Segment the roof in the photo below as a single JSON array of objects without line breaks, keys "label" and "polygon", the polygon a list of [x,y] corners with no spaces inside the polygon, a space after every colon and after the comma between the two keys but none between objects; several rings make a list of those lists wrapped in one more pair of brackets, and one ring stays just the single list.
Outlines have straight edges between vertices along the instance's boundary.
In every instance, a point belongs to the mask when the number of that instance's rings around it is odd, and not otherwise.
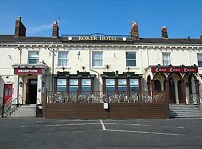
[{"label": "roof", "polygon": [[[152,44],[157,45],[166,44],[171,45],[169,44],[180,45],[184,44],[189,45],[198,45],[202,44],[202,39],[198,39],[182,38],[141,38],[138,40],[133,40],[129,35],[123,36],[125,35],[119,36],[121,35],[99,36],[93,36],[94,38],[99,37],[99,38],[104,37],[108,40],[90,40],[79,40],[80,37],[93,37],[91,36],[86,35],[76,36],[69,36],[56,38],[48,37],[24,37],[14,38],[14,35],[0,35],[0,44],[9,43],[43,43],[47,42],[60,43],[96,43],[94,44],[101,43],[111,43],[116,44],[114,43],[121,44]],[[115,40],[111,39],[110,37],[115,38],[117,39]],[[70,41],[69,37],[73,37]],[[107,39],[109,36],[109,40]]]}]

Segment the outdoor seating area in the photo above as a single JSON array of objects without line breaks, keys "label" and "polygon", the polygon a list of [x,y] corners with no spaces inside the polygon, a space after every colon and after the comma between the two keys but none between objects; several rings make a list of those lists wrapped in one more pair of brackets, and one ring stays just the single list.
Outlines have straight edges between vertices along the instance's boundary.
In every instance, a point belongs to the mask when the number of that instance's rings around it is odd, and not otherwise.
[{"label": "outdoor seating area", "polygon": [[102,92],[97,92],[91,93],[87,92],[83,92],[80,94],[76,92],[69,92],[71,93],[63,92],[48,92],[47,95],[47,103],[165,103],[166,101],[166,94],[165,92],[161,92],[157,94],[152,96],[147,93],[148,92],[144,92],[138,93],[140,92],[134,92],[129,95],[129,94],[122,93],[120,94],[112,93],[112,92],[105,94]]}]

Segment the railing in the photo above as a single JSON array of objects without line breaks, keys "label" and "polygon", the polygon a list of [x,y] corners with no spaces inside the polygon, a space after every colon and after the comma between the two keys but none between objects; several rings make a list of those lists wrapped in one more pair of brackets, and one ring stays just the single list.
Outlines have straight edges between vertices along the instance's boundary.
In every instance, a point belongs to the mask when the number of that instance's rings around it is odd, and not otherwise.
[{"label": "railing", "polygon": [[106,94],[105,94],[102,92],[92,92],[94,93],[87,92],[83,92],[80,94],[76,92],[53,92],[49,91],[48,93],[47,91],[47,103],[163,103],[167,102],[166,99],[166,92],[160,92],[157,94],[152,96],[148,95],[148,92],[130,92],[130,95],[126,93],[122,92],[118,94],[117,94],[113,92],[109,92]]},{"label": "railing", "polygon": [[0,101],[2,102],[1,102],[0,103],[0,109],[1,117],[3,117],[3,101],[3,99],[4,98],[0,97]]},{"label": "railing", "polygon": [[7,102],[2,106],[2,117],[6,117],[12,114],[19,106],[19,104],[16,104],[18,100],[16,97],[13,101],[12,98],[13,97],[9,98]]},{"label": "railing", "polygon": [[199,96],[201,95],[194,94],[190,94],[189,97],[189,102],[190,104],[194,104],[195,106],[201,110],[202,110],[202,106],[201,101],[202,101],[202,97]]}]

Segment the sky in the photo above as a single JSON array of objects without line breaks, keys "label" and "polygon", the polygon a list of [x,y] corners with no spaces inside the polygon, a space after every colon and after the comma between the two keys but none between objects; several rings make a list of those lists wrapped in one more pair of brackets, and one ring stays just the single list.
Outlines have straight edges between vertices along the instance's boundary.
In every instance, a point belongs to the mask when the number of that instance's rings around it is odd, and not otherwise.
[{"label": "sky", "polygon": [[108,35],[129,35],[132,25],[132,21],[136,21],[139,27],[139,34],[140,38],[161,38],[161,30],[162,26],[166,26],[168,31],[169,38],[186,38],[189,36],[192,38],[199,38],[202,31],[202,0],[1,0],[0,5],[0,35],[14,34],[15,21],[20,15],[23,23],[26,27],[27,31],[27,36],[43,36],[48,37],[52,35],[52,27],[55,20],[59,21],[59,36],[76,34],[87,35],[94,33],[102,33]]}]

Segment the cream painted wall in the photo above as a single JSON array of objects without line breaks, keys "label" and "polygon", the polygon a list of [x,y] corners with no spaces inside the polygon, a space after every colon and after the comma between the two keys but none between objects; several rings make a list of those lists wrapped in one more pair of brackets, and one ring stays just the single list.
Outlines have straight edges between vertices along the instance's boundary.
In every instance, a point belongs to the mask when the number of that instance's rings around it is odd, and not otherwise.
[{"label": "cream painted wall", "polygon": [[[168,45],[163,48],[158,45],[150,46],[138,46],[130,45],[132,46],[124,45],[107,45],[96,45],[94,46],[90,44],[89,45],[83,44],[73,45],[69,46],[65,44],[59,47],[52,47],[50,50],[46,47],[33,45],[33,47],[26,48],[28,47],[23,44],[22,51],[22,64],[28,64],[28,51],[39,51],[39,62],[44,61],[50,68],[50,72],[52,72],[52,62],[53,54],[52,50],[54,49],[54,71],[55,75],[58,71],[64,72],[63,71],[62,67],[58,67],[58,51],[69,51],[69,66],[66,66],[64,71],[68,71],[72,74],[76,74],[78,70],[79,71],[83,72],[82,66],[86,66],[84,71],[88,71],[93,74],[96,74],[97,79],[96,81],[101,87],[102,80],[98,76],[105,71],[114,71],[118,70],[120,74],[129,70],[126,66],[126,52],[136,52],[137,67],[130,67],[130,71],[134,72],[137,74],[143,74],[144,78],[143,82],[146,83],[146,79],[145,70],[149,65],[153,65],[162,64],[162,52],[169,52],[171,53],[170,57],[172,66],[178,66],[183,64],[186,66],[190,66],[194,64],[198,65],[197,58],[197,53],[202,53],[201,49],[187,47],[183,45],[183,48],[179,47],[170,47],[173,45]],[[9,82],[14,83],[14,72],[12,66],[14,64],[19,63],[19,59],[20,57],[18,49],[14,49],[14,45],[7,46],[0,47],[1,52],[0,59],[0,74],[1,78],[0,85],[0,97],[4,96],[3,95],[3,84]],[[99,67],[92,67],[91,60],[92,55],[92,51],[103,51],[103,66]],[[51,82],[52,84],[50,77],[47,77],[45,81],[47,86],[45,87],[50,90]],[[199,74],[202,74],[202,68],[199,68]],[[144,83],[143,88],[146,89],[146,85]],[[107,70],[106,65],[111,67]],[[5,77],[9,75],[9,79]],[[199,80],[202,81],[199,76],[198,77]],[[200,86],[200,90],[202,93],[202,89]],[[94,85],[98,88],[97,84]]]}]

